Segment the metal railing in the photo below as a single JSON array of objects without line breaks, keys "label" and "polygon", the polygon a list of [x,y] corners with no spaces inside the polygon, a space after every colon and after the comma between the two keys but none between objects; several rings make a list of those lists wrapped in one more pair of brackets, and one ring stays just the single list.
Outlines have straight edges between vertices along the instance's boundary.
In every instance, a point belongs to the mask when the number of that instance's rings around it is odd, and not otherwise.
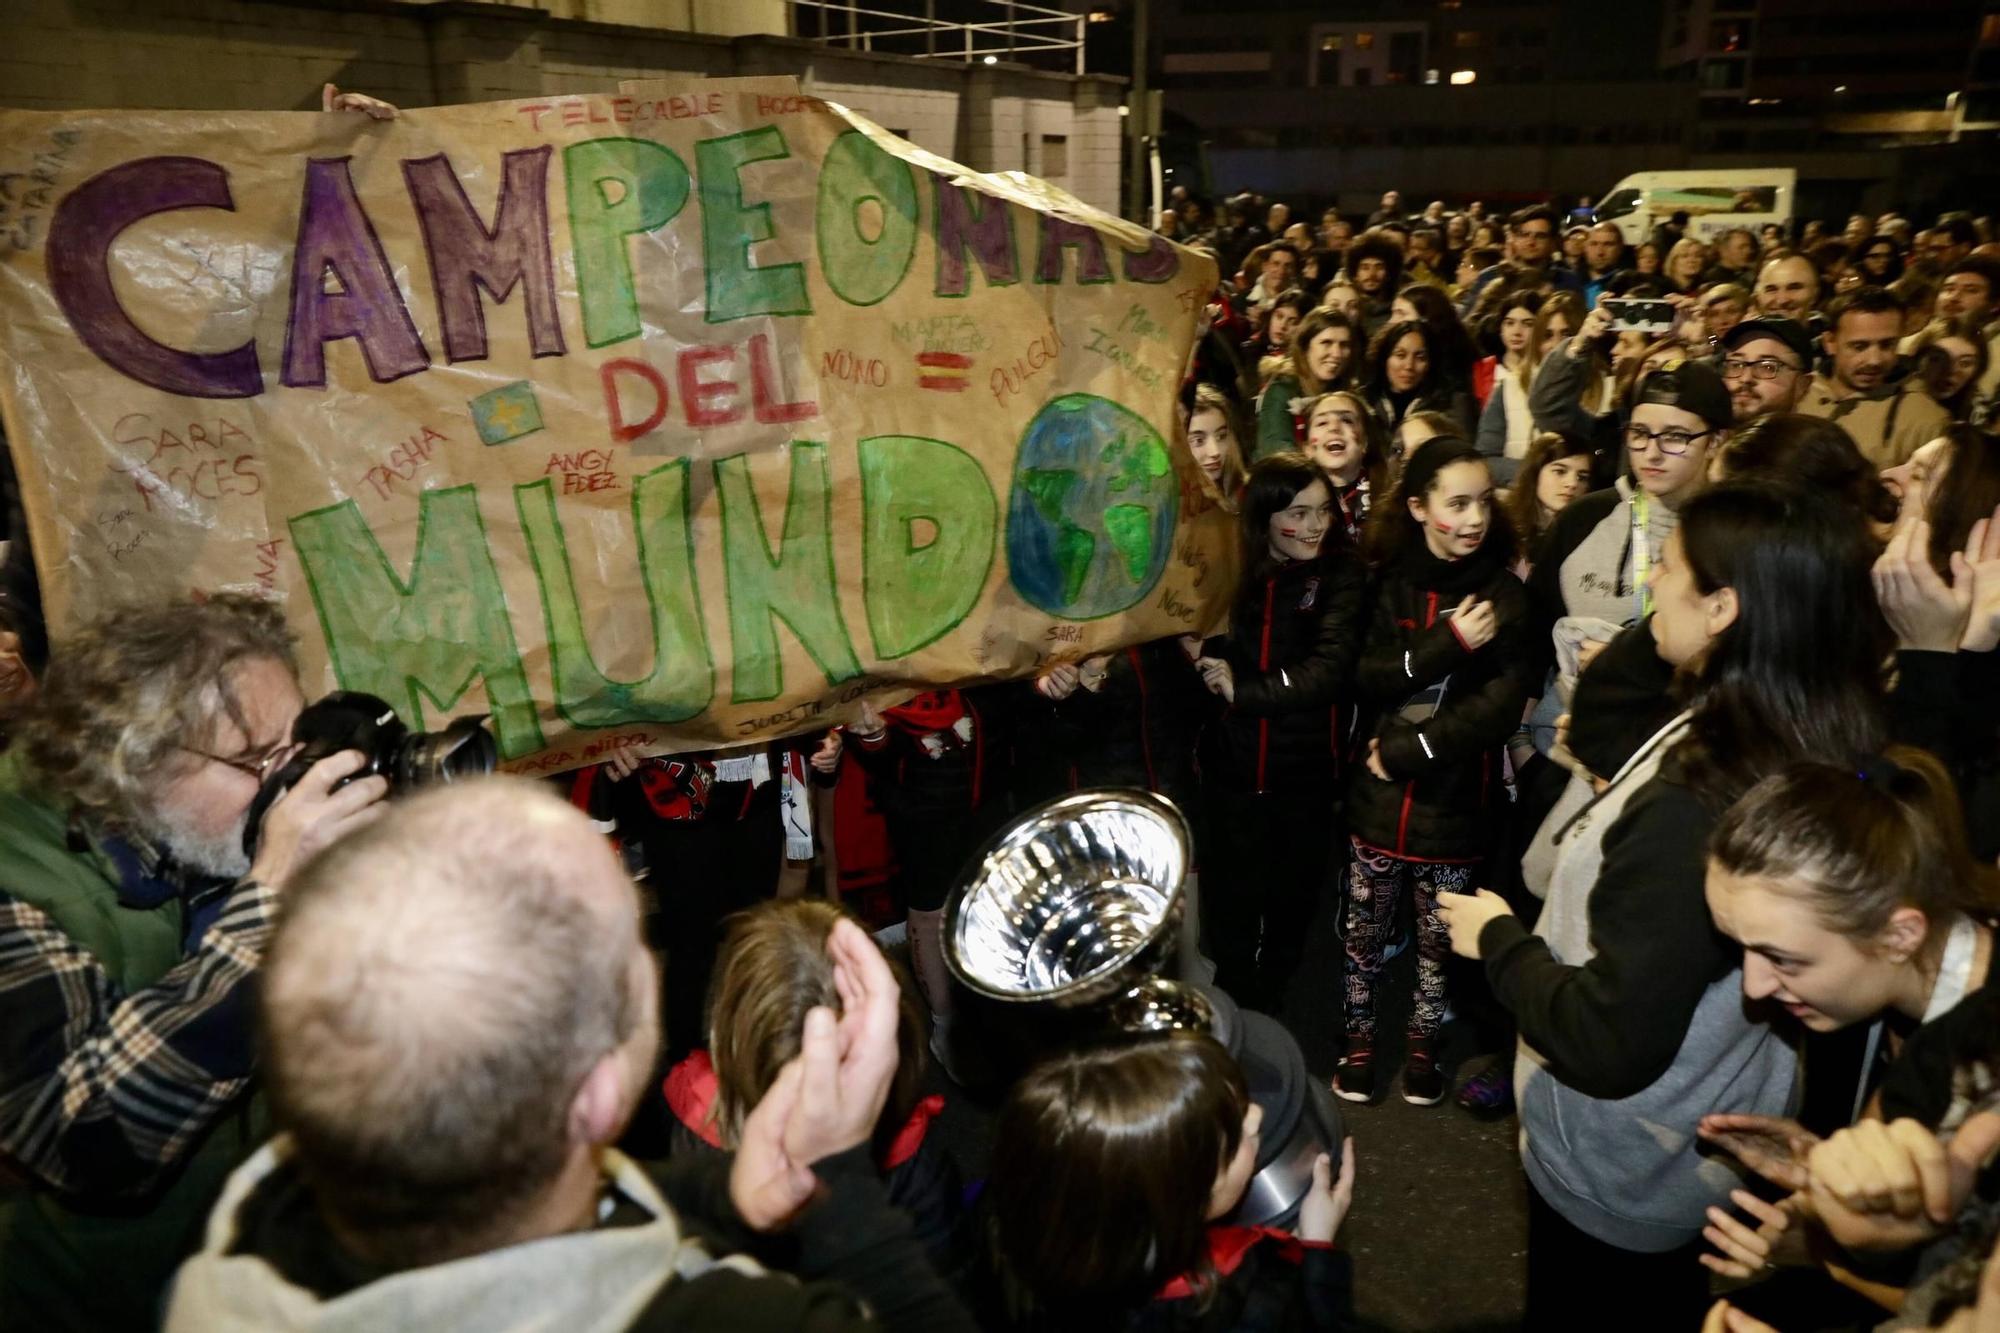
[{"label": "metal railing", "polygon": [[[910,0],[901,10],[879,8],[849,0],[787,0],[797,12],[796,36],[849,49],[973,63],[1026,60],[1028,64],[1050,65],[1050,55],[1066,54],[1075,74],[1085,74],[1085,30],[1089,16],[1016,0],[977,0],[977,8],[995,15],[988,21],[942,20],[936,17],[937,0]],[[953,8],[966,9],[969,0],[958,0]],[[877,0],[877,4],[895,4],[899,0]]]}]

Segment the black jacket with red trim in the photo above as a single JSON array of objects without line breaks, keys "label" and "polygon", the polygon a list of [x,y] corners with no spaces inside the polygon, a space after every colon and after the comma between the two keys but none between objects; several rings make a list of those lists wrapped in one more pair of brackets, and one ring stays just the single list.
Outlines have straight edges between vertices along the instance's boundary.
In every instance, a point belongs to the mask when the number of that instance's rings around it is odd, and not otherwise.
[{"label": "black jacket with red trim", "polygon": [[1195,747],[1201,719],[1207,714],[1211,697],[1178,637],[1133,645],[1109,654],[1103,684],[1095,691],[1080,686],[1060,702],[1038,695],[1030,684],[1016,720],[1016,764],[1025,774],[1017,775],[1015,789],[1023,807],[1056,794],[1092,787],[1126,787],[1155,791],[1191,811],[1195,785]]},{"label": "black jacket with red trim", "polygon": [[1023,688],[1014,682],[996,685],[924,694],[884,714],[888,725],[883,735],[871,744],[849,732],[847,753],[866,768],[876,805],[890,821],[970,813],[1005,798],[1011,716],[1019,706],[1007,693]]},{"label": "black jacket with red trim", "polygon": [[[955,1251],[962,1212],[962,1179],[948,1151],[927,1131],[944,1106],[944,1097],[934,1095],[921,1099],[900,1126],[877,1133],[874,1154],[889,1203],[909,1216],[915,1237],[936,1264],[946,1265]],[[671,1068],[664,1081],[664,1098],[674,1118],[671,1140],[672,1159],[726,1152],[712,1114],[719,1084],[707,1051],[696,1051]]]},{"label": "black jacket with red trim", "polygon": [[1356,661],[1360,651],[1367,578],[1356,555],[1343,549],[1247,578],[1237,599],[1228,633],[1207,642],[1204,653],[1230,663],[1234,679],[1234,700],[1206,727],[1200,749],[1203,780],[1242,792],[1294,791],[1336,787]]},{"label": "black jacket with red trim", "polygon": [[[1519,726],[1526,703],[1533,693],[1527,594],[1499,552],[1483,550],[1457,561],[1440,560],[1418,542],[1380,571],[1367,641],[1356,672],[1358,702],[1365,710],[1347,780],[1349,833],[1364,842],[1400,857],[1421,860],[1470,860],[1488,851],[1497,818],[1507,799],[1500,764],[1500,749]],[[1467,595],[1493,602],[1498,625],[1493,640],[1469,652],[1449,621],[1452,613]],[[1405,704],[1442,684],[1434,713],[1422,722],[1403,717]],[[1369,739],[1378,737],[1387,783],[1365,767]]]}]

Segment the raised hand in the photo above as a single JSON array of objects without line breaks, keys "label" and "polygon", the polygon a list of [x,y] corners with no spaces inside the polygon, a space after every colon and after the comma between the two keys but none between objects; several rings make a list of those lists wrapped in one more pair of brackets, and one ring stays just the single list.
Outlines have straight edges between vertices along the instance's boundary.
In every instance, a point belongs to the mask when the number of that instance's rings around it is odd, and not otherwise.
[{"label": "raised hand", "polygon": [[1792,1212],[1788,1207],[1768,1202],[1742,1189],[1731,1191],[1731,1200],[1759,1223],[1754,1230],[1718,1207],[1707,1208],[1708,1225],[1703,1229],[1703,1236],[1719,1253],[1698,1255],[1702,1264],[1718,1274],[1739,1279],[1748,1279],[1773,1266],[1779,1245],[1788,1238],[1796,1240],[1798,1233],[1792,1229]]},{"label": "raised hand", "polygon": [[1219,658],[1204,657],[1195,662],[1209,690],[1233,705],[1234,699],[1234,688],[1233,669],[1227,661]]},{"label": "raised hand", "polygon": [[1492,602],[1468,596],[1459,605],[1452,618],[1459,638],[1468,651],[1477,651],[1493,639],[1497,630],[1497,616]]},{"label": "raised hand", "polygon": [[1696,1132],[1704,1142],[1731,1154],[1748,1169],[1777,1186],[1797,1192],[1810,1186],[1809,1154],[1823,1140],[1791,1118],[1743,1114],[1713,1114],[1702,1117]]},{"label": "raised hand", "polygon": [[382,121],[395,119],[399,113],[397,107],[380,99],[356,93],[343,93],[332,82],[322,85],[322,112],[352,112],[364,114],[375,120]]},{"label": "raised hand", "polygon": [[1034,683],[1035,690],[1044,697],[1053,701],[1058,701],[1068,698],[1080,684],[1080,671],[1076,665],[1068,663],[1057,663],[1045,669],[1036,676]]},{"label": "raised hand", "polygon": [[1331,1156],[1322,1152],[1314,1162],[1313,1182],[1300,1206],[1296,1235],[1302,1240],[1323,1243],[1332,1243],[1351,1206],[1355,1180],[1355,1152],[1353,1140],[1350,1136],[1344,1141],[1338,1177],[1334,1176]]},{"label": "raised hand", "polygon": [[1992,651],[2000,645],[2000,507],[1993,515],[1976,523],[1972,529],[1963,555],[1969,566],[1972,585],[1971,607],[1966,633],[1960,644],[1962,650],[1980,652]]},{"label": "raised hand", "polygon": [[828,731],[808,761],[816,771],[825,774],[831,774],[837,769],[844,747],[843,733],[837,728]]},{"label": "raised hand", "polygon": [[2000,1145],[2000,1112],[1985,1112],[1971,1116],[1946,1145],[1915,1119],[1902,1119],[1888,1124],[1866,1119],[1833,1135],[1810,1153],[1811,1203],[1821,1224],[1835,1241],[1851,1249],[1892,1250],[1911,1248],[1934,1237],[1956,1217],[1985,1161]]},{"label": "raised hand", "polygon": [[780,1228],[812,1199],[818,1187],[812,1164],[865,1143],[874,1131],[896,1070],[900,993],[895,977],[872,940],[851,921],[843,920],[832,931],[827,946],[844,1012],[838,1019],[827,1007],[814,1007],[806,1016],[800,1052],[783,1070],[744,1122],[730,1175],[730,1197],[747,1225],[764,1232]]},{"label": "raised hand", "polygon": [[1900,648],[1947,652],[1956,651],[1968,634],[1974,591],[1971,565],[1963,553],[1954,552],[1951,558],[1952,579],[1947,583],[1930,562],[1931,524],[1920,516],[1902,521],[1871,572],[1881,609],[1897,635]]}]

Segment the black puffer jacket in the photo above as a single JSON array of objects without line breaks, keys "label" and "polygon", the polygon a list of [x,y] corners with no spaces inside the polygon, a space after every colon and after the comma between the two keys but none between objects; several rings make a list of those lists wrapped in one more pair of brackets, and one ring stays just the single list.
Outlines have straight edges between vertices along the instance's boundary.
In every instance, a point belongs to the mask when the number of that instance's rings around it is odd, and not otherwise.
[{"label": "black puffer jacket", "polygon": [[1206,728],[1200,752],[1204,780],[1241,792],[1294,791],[1335,787],[1363,621],[1366,577],[1356,556],[1341,549],[1249,579],[1238,597],[1229,632],[1207,643],[1205,653],[1229,662],[1234,678],[1235,700]]},{"label": "black puffer jacket", "polygon": [[[1505,798],[1499,749],[1517,729],[1532,692],[1526,592],[1498,553],[1487,549],[1458,561],[1441,561],[1419,543],[1396,558],[1379,576],[1367,641],[1357,672],[1357,697],[1365,712],[1347,785],[1349,830],[1357,839],[1398,856],[1421,860],[1470,860],[1486,854]],[[1448,618],[1467,595],[1493,602],[1497,619],[1496,637],[1476,651],[1467,651]],[[1443,683],[1435,714],[1420,723],[1406,720],[1400,712],[1414,696]],[[1382,761],[1392,780],[1384,783],[1365,766],[1368,739],[1380,738]]]}]

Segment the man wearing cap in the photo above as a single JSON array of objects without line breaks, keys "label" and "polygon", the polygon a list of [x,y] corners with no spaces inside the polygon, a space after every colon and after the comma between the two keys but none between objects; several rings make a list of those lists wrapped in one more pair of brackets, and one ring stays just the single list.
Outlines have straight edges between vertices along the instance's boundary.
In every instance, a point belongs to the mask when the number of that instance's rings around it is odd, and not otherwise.
[{"label": "man wearing cap", "polygon": [[1761,416],[1794,411],[1809,385],[1812,374],[1813,344],[1807,329],[1794,319],[1759,316],[1736,323],[1720,340],[1720,372],[1731,399],[1735,426],[1740,429]]},{"label": "man wearing cap", "polygon": [[1832,373],[1813,377],[1797,407],[1799,412],[1836,421],[1853,439],[1861,451],[1878,469],[1897,466],[1950,425],[1950,414],[1925,391],[1914,376],[1895,384],[1888,379],[1896,364],[1903,317],[1903,304],[1884,288],[1869,286],[1843,293],[1828,308],[1830,326],[1823,343],[1832,360]]}]

